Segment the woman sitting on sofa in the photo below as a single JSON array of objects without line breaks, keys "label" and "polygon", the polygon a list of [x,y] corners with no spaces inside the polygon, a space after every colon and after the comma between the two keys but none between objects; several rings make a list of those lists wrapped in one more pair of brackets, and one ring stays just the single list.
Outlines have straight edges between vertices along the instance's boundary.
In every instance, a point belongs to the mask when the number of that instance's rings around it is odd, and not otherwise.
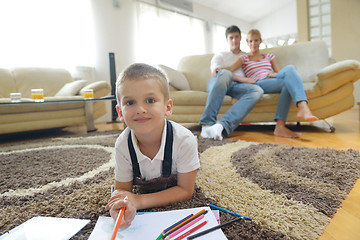
[{"label": "woman sitting on sofa", "polygon": [[294,66],[289,65],[280,70],[280,66],[274,55],[270,53],[261,54],[259,50],[260,43],[262,42],[261,35],[259,31],[255,29],[248,31],[247,38],[247,43],[250,48],[250,53],[242,56],[232,65],[224,69],[232,71],[232,72],[241,67],[242,67],[245,73],[246,77],[256,81],[255,84],[261,87],[264,91],[264,93],[280,93],[279,100],[276,113],[274,118],[276,122],[274,133],[277,136],[292,138],[299,137],[300,133],[293,132],[285,126],[286,121],[291,102],[291,100],[294,102],[298,109],[297,117],[309,121],[315,121],[319,119],[312,114],[308,106],[307,98],[303,87],[303,83],[301,78]]}]

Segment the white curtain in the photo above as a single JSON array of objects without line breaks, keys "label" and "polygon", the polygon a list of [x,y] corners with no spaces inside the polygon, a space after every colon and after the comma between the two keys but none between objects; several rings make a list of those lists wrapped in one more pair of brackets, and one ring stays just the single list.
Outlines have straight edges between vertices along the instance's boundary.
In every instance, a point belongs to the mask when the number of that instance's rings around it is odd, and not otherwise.
[{"label": "white curtain", "polygon": [[136,47],[136,61],[151,64],[161,64],[176,68],[180,58],[188,55],[201,54],[205,53],[205,22],[201,20],[166,10],[161,9],[145,3],[137,2],[137,15],[138,27]]},{"label": "white curtain", "polygon": [[226,27],[221,25],[215,24],[213,24],[212,32],[213,34],[213,48],[214,52],[217,52],[228,51],[229,49],[225,35]]},{"label": "white curtain", "polygon": [[94,38],[91,3],[90,0],[0,0],[0,67],[36,66],[45,67],[61,67],[72,69],[76,66],[94,66]]}]

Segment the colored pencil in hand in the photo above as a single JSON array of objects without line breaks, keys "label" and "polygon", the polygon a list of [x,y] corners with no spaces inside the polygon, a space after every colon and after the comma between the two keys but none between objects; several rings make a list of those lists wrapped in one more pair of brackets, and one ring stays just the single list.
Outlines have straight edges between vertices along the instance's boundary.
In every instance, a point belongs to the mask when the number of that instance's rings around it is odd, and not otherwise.
[{"label": "colored pencil in hand", "polygon": [[[120,224],[125,211],[125,207],[122,207],[120,210],[116,220],[113,232],[111,238],[111,240],[115,240]],[[127,195],[124,199],[124,201],[127,201],[128,200]]]}]

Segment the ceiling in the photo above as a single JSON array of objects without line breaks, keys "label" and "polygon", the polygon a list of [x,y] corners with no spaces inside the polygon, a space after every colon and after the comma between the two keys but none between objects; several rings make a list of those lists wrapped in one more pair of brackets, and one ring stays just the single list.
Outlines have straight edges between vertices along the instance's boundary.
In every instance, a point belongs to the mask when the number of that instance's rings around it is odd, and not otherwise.
[{"label": "ceiling", "polygon": [[270,14],[273,14],[277,10],[292,3],[292,2],[297,0],[191,0],[191,1],[204,6],[227,14],[245,21],[251,23],[255,22]]}]

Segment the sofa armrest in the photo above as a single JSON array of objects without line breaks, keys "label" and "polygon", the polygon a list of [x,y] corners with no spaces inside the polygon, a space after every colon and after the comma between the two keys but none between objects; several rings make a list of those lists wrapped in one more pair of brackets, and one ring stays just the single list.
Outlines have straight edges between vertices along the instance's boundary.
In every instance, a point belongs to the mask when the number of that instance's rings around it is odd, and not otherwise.
[{"label": "sofa armrest", "polygon": [[353,82],[357,81],[360,77],[360,62],[355,60],[343,60],[345,61],[340,61],[325,67],[317,74],[319,81],[318,83],[322,93],[325,94],[349,82]]},{"label": "sofa armrest", "polygon": [[94,93],[94,98],[99,98],[105,96],[109,94],[111,90],[111,87],[109,83],[105,81],[97,81],[92,83],[91,83],[87,85],[80,90],[80,95],[83,95],[85,89],[93,89]]}]

